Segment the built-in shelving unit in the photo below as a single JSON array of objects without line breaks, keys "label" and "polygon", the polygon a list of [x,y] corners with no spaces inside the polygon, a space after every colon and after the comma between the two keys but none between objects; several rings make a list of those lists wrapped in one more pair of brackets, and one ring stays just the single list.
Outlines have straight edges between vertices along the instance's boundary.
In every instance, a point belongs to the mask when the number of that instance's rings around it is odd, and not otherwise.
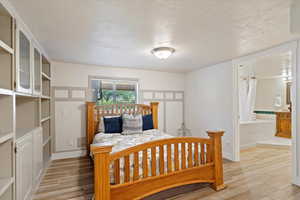
[{"label": "built-in shelving unit", "polygon": [[14,111],[14,96],[12,95],[0,95],[0,108],[1,112],[0,119],[0,142],[4,136],[6,139],[7,135],[8,135],[13,133],[13,129]]},{"label": "built-in shelving unit", "polygon": [[33,53],[34,63],[33,68],[34,66],[34,74],[33,79],[34,77],[33,84],[33,94],[40,96],[41,94],[41,77],[42,77],[41,73],[42,61],[40,52],[35,48],[33,48]]},{"label": "built-in shelving unit", "polygon": [[43,55],[42,57],[42,86],[41,107],[41,123],[43,130],[43,161],[45,166],[46,166],[50,159],[51,155],[51,139],[52,141],[51,132],[51,67],[49,62]]},{"label": "built-in shelving unit", "polygon": [[22,96],[16,96],[16,135],[17,139],[22,137],[26,134],[39,127],[40,125],[40,121],[39,123],[40,115],[39,117],[40,112],[39,107],[40,109],[39,103],[39,99],[37,98],[30,98]]},{"label": "built-in shelving unit", "polygon": [[47,117],[41,119],[41,123],[43,123],[51,119],[51,116]]},{"label": "built-in shelving unit", "polygon": [[50,120],[47,120],[42,123],[43,129],[43,142],[44,146],[48,141],[49,143],[49,138],[51,138],[50,129]]},{"label": "built-in shelving unit", "polygon": [[[13,188],[14,178],[14,141],[12,137],[11,139],[7,140],[4,142],[0,144],[0,156],[1,160],[0,181],[0,199],[2,199],[2,195],[5,194],[6,194],[6,192],[9,188]],[[8,199],[12,199],[12,193]]]},{"label": "built-in shelving unit", "polygon": [[50,99],[42,99],[41,104],[41,109],[42,107],[41,112],[41,116],[42,120],[46,118],[49,118],[50,116]]},{"label": "built-in shelving unit", "polygon": [[42,77],[43,79],[51,81],[51,79],[47,74],[43,73],[42,72]]},{"label": "built-in shelving unit", "polygon": [[23,93],[32,94],[33,90],[33,75],[32,71],[33,65],[32,66],[33,61],[32,52],[31,54],[32,48],[31,43],[29,38],[22,29],[18,28],[16,34],[17,47],[16,72],[16,90]]},{"label": "built-in shelving unit", "polygon": [[49,96],[43,96],[42,94],[41,99],[46,100],[50,100],[52,98]]},{"label": "built-in shelving unit", "polygon": [[0,178],[0,200],[7,200],[12,198],[13,196],[13,189],[14,179],[12,178]]},{"label": "built-in shelving unit", "polygon": [[46,79],[43,79],[42,84],[43,85],[42,92],[42,96],[47,98],[50,97],[50,89],[51,91],[50,86],[50,80]]},{"label": "built-in shelving unit", "polygon": [[51,74],[51,67],[50,63],[47,59],[46,57],[42,56],[42,74],[46,75],[50,80]]},{"label": "built-in shelving unit", "polygon": [[14,19],[6,9],[0,4],[0,113],[0,161],[0,200],[10,200],[14,199],[14,195],[15,165],[15,155],[14,150],[15,146],[14,120],[15,100],[15,95],[13,89],[13,80],[14,58]]},{"label": "built-in shelving unit", "polygon": [[0,144],[2,144],[9,140],[13,139],[14,135],[14,133],[12,132],[7,133],[5,135],[5,133],[1,135],[0,140]]},{"label": "built-in shelving unit", "polygon": [[14,52],[13,48],[12,48],[5,43],[1,40],[0,42],[0,46],[1,50],[2,51],[12,54],[14,54]]},{"label": "built-in shelving unit", "polygon": [[13,50],[14,44],[13,38],[14,32],[13,26],[14,24],[14,20],[12,17],[1,4],[0,7],[0,22],[1,26],[0,31],[0,64],[1,68],[0,79],[0,88],[3,89],[12,90],[12,84],[13,64],[14,48]]},{"label": "built-in shelving unit", "polygon": [[8,90],[6,89],[0,88],[0,95],[13,95],[14,93],[12,90]]},{"label": "built-in shelving unit", "polygon": [[52,139],[51,134],[51,66],[49,61],[41,52],[31,37],[26,28],[23,29],[23,23],[16,21],[12,15],[11,15],[0,2],[0,114],[0,192],[0,200],[16,200],[31,199],[32,190],[34,189],[40,178],[44,167],[47,166],[51,157],[51,143]]}]

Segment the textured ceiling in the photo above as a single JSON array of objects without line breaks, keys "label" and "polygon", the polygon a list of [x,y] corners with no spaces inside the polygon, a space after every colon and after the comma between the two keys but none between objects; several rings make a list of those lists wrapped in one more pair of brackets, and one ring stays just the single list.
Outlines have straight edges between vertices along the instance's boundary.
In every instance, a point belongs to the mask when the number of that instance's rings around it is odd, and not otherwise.
[{"label": "textured ceiling", "polygon": [[[273,46],[291,40],[297,36],[289,34],[289,12],[290,0],[37,0],[9,0],[14,6],[52,59],[69,62],[122,67],[130,67],[166,71],[183,72],[206,66]],[[151,55],[151,49],[160,45],[175,47],[176,53],[166,60],[159,60]]]}]

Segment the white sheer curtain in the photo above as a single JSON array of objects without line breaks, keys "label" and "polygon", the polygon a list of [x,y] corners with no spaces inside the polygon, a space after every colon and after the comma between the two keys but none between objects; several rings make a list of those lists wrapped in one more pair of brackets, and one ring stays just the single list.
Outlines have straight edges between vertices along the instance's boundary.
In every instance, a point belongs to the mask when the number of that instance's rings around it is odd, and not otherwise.
[{"label": "white sheer curtain", "polygon": [[243,79],[241,78],[239,86],[239,107],[240,117],[240,121],[248,121],[247,118],[247,108],[246,103],[247,105],[248,88],[248,81],[247,79]]},{"label": "white sheer curtain", "polygon": [[257,80],[253,77],[249,79],[240,78],[239,93],[239,103],[240,117],[240,121],[251,121],[252,119],[253,114],[255,105],[256,94],[256,90]]}]

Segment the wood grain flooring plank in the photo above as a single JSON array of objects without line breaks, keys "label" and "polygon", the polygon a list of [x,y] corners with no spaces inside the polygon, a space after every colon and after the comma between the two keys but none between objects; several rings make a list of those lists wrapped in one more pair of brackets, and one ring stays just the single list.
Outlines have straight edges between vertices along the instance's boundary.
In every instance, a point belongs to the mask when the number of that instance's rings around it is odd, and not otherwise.
[{"label": "wood grain flooring plank", "polygon": [[[228,188],[217,193],[206,184],[195,184],[187,186],[183,186],[164,191],[146,198],[144,200],[160,200],[164,199],[173,200],[279,200],[284,199],[291,200],[300,199],[300,188],[291,184],[292,169],[291,166],[291,151],[287,149],[280,149],[260,147],[246,149],[241,151],[241,162],[231,162],[224,159],[224,178]],[[87,157],[83,158],[76,158],[53,161],[47,170],[38,190],[34,196],[34,200],[87,200],[91,199],[93,192],[93,168],[91,160]]]}]

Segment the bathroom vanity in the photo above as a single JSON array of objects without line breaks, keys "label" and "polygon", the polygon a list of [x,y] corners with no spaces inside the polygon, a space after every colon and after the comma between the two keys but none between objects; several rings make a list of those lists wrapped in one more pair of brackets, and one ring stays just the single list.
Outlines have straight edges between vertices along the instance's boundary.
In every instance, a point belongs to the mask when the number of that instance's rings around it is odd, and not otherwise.
[{"label": "bathroom vanity", "polygon": [[275,112],[276,116],[276,132],[275,136],[279,137],[290,138],[291,138],[291,112],[287,111],[285,112]]}]

